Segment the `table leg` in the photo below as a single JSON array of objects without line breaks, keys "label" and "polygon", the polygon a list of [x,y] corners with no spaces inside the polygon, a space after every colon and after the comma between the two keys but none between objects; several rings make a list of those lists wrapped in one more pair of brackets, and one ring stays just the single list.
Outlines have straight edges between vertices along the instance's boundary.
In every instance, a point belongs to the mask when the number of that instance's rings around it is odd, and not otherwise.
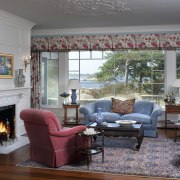
[{"label": "table leg", "polygon": [[175,125],[175,135],[174,142],[176,142],[177,134],[177,127]]},{"label": "table leg", "polygon": [[67,110],[68,109],[64,108],[64,125],[67,125]]},{"label": "table leg", "polygon": [[76,108],[76,125],[78,125],[78,108]]},{"label": "table leg", "polygon": [[138,145],[137,143],[134,148],[136,149],[134,150],[139,150],[141,146],[143,140],[144,134],[143,129],[142,132],[136,137]]},{"label": "table leg", "polygon": [[165,134],[167,130],[167,113],[165,111]]}]

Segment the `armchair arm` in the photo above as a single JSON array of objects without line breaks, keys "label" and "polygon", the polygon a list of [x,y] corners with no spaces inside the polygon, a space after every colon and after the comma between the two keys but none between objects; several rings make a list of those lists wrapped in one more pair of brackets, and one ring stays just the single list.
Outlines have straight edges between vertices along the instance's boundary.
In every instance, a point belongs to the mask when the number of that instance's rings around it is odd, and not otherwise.
[{"label": "armchair arm", "polygon": [[160,107],[161,106],[155,103],[153,107],[153,110],[151,114],[151,118],[152,126],[156,128],[157,126],[157,124],[158,116],[161,116],[163,113],[162,108]]},{"label": "armchair arm", "polygon": [[80,126],[76,126],[71,128],[65,129],[60,130],[62,131],[50,131],[50,134],[51,136],[64,137],[70,136],[76,134],[76,133],[84,131],[86,128],[86,126],[82,125],[78,125]]}]

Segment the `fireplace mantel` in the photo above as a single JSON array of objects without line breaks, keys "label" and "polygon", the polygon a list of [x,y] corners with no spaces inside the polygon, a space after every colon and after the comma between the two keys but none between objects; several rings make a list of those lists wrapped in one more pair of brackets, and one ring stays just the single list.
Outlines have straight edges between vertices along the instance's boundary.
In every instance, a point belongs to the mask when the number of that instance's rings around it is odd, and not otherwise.
[{"label": "fireplace mantel", "polygon": [[17,104],[20,100],[21,99],[23,98],[24,94],[25,92],[26,94],[26,89],[30,89],[32,87],[16,87],[18,88],[13,87],[11,88],[0,88],[0,107],[10,105]]}]

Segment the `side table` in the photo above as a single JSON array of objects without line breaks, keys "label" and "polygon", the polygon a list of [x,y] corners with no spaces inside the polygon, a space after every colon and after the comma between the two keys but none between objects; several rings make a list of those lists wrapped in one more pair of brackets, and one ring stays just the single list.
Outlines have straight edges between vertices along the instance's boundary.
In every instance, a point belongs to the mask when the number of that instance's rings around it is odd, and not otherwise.
[{"label": "side table", "polygon": [[168,121],[167,118],[167,114],[180,114],[180,105],[165,105],[165,132],[167,128],[167,124],[175,124],[171,121]]},{"label": "side table", "polygon": [[80,104],[63,104],[64,112],[64,125],[68,125],[69,123],[67,121],[67,109],[75,109],[76,111],[76,125],[78,125],[78,110],[80,106]]},{"label": "side table", "polygon": [[175,123],[175,137],[174,142],[176,142],[177,137],[180,137],[178,134],[178,132],[177,132],[180,128],[180,122],[176,122],[178,123]]},{"label": "side table", "polygon": [[[104,162],[104,131],[95,131],[92,133],[84,133],[85,131],[81,133],[76,134],[78,135],[76,136],[85,136],[91,138],[91,143],[86,145],[85,148],[80,149],[78,153],[82,153],[80,154],[87,156],[87,168],[89,171],[89,164],[91,160],[91,156],[97,154],[102,153],[102,162]],[[98,136],[101,135],[102,137],[102,143],[101,145],[96,143],[96,137]]]}]

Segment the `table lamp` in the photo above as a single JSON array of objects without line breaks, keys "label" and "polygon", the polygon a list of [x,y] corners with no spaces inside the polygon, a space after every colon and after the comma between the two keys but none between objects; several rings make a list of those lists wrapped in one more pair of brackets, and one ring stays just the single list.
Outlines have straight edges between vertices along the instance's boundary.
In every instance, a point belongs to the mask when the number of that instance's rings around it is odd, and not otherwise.
[{"label": "table lamp", "polygon": [[76,90],[81,88],[80,83],[78,79],[70,79],[67,85],[67,89],[68,89],[72,91],[71,98],[71,104],[77,104],[76,99],[77,99]]}]

